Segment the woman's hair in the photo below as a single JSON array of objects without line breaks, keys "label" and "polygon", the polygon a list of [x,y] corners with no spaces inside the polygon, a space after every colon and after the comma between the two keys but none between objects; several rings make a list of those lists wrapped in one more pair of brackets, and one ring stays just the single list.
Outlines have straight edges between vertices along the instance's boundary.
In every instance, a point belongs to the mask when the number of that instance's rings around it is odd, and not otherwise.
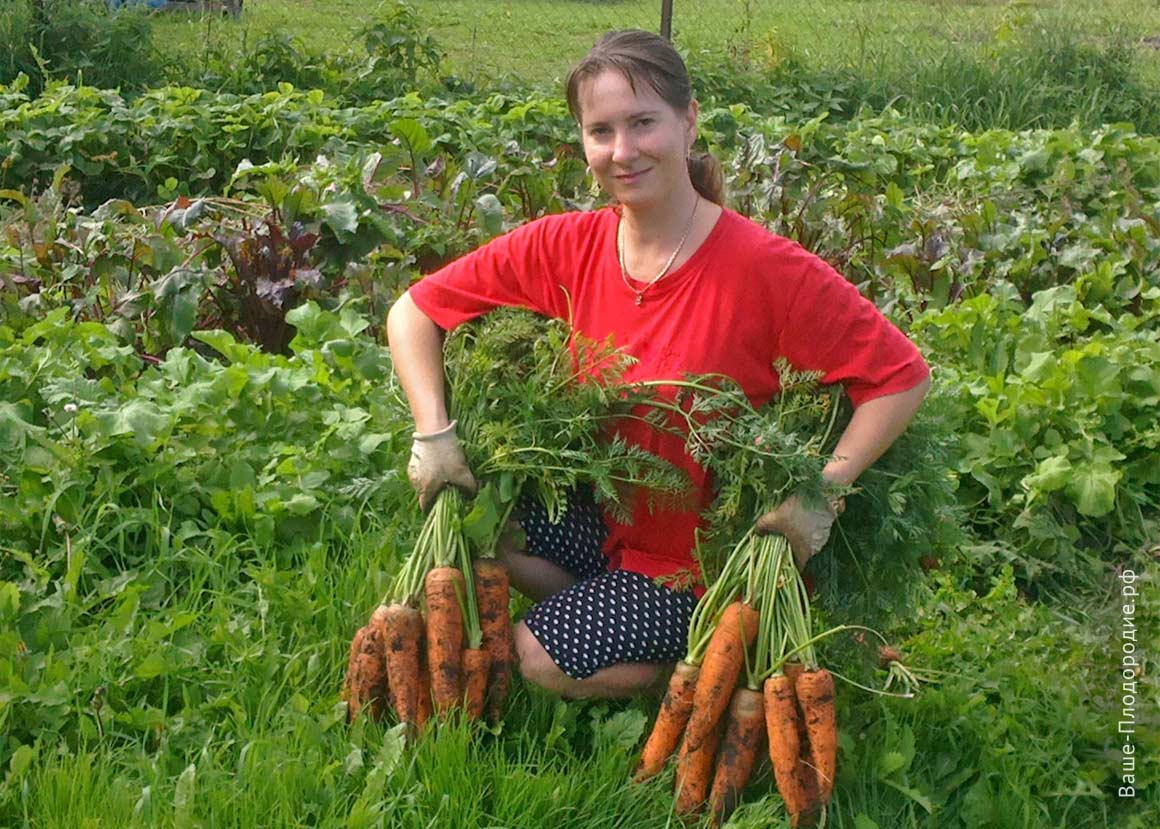
[{"label": "woman's hair", "polygon": [[[566,96],[570,112],[577,122],[581,122],[580,89],[582,84],[608,69],[619,71],[626,78],[635,93],[637,82],[644,82],[675,110],[684,113],[692,102],[692,90],[687,68],[672,44],[658,35],[641,30],[622,30],[606,33],[572,69],[566,80]],[[724,204],[724,176],[720,164],[711,154],[693,151],[688,160],[689,173],[694,187],[702,197],[719,205]]]}]

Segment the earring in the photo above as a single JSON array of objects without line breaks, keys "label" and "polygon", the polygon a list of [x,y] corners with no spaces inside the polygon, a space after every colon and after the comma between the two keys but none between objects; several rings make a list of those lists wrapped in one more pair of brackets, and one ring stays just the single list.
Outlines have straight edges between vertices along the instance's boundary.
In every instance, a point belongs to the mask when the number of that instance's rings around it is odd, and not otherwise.
[{"label": "earring", "polygon": [[585,169],[585,176],[591,176],[592,174],[592,169],[590,165],[587,165]]}]

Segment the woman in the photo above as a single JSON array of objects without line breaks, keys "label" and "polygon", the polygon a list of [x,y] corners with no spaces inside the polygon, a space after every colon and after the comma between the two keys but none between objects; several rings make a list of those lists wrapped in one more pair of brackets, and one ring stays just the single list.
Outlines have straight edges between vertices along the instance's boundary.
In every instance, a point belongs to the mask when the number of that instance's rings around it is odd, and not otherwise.
[{"label": "woman", "polygon": [[[698,109],[683,62],[667,40],[639,30],[606,34],[567,78],[567,97],[592,174],[616,206],[542,218],[510,232],[417,283],[390,310],[387,329],[395,366],[415,418],[416,434],[408,473],[425,509],[444,484],[475,488],[443,401],[442,332],[501,305],[513,305],[572,321],[581,334],[598,341],[607,337],[638,360],[626,380],[673,379],[690,372],[729,374],[759,406],[779,390],[773,362],[782,356],[798,369],[821,370],[824,383],[842,382],[856,410],[823,474],[834,483],[851,484],[903,431],[926,393],[929,371],[914,346],[850,285],[819,258],[723,207],[720,166],[710,157],[693,155]],[[514,586],[539,602],[514,631],[521,672],[527,680],[569,697],[624,697],[653,687],[682,653],[695,595],[675,584],[697,574],[691,553],[700,513],[713,498],[707,474],[684,453],[681,439],[633,421],[619,428],[620,436],[683,467],[693,480],[698,497],[683,509],[652,510],[639,498],[630,525],[620,524],[580,500],[559,527],[534,513],[523,520],[529,549],[506,554]],[[800,567],[824,545],[835,517],[834,508],[809,506],[793,496],[761,518],[757,529],[786,535]]]}]

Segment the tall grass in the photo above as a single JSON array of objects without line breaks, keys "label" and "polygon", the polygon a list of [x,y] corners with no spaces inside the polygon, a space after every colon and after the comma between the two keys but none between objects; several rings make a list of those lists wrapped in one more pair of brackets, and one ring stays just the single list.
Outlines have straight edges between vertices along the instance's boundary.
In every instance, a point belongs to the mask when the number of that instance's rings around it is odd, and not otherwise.
[{"label": "tall grass", "polygon": [[139,89],[163,79],[164,61],[154,46],[151,19],[143,8],[130,8],[114,11],[102,0],[0,0],[0,83],[11,83],[20,73],[28,76],[31,91],[38,92],[50,80],[83,81],[90,85],[108,88]]},{"label": "tall grass", "polygon": [[849,118],[865,107],[876,112],[891,107],[918,120],[960,126],[967,130],[1066,127],[1073,123],[1088,125],[1127,121],[1146,134],[1160,132],[1160,89],[1148,83],[1134,43],[1124,28],[1114,28],[1099,36],[1061,19],[1043,18],[984,45],[961,43],[934,43],[867,45],[847,65],[821,66],[810,63],[792,49],[781,49],[759,38],[728,54],[694,56],[693,64],[701,92],[723,102],[743,100],[768,111],[812,114],[829,113],[831,118]]}]

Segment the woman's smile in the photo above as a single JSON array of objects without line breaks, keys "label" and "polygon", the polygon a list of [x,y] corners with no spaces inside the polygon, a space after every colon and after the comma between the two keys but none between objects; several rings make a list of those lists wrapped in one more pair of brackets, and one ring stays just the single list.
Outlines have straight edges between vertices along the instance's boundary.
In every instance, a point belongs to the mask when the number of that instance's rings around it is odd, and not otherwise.
[{"label": "woman's smile", "polygon": [[649,167],[641,170],[629,173],[615,174],[614,178],[622,184],[631,184],[640,180],[640,179],[653,168]]}]

